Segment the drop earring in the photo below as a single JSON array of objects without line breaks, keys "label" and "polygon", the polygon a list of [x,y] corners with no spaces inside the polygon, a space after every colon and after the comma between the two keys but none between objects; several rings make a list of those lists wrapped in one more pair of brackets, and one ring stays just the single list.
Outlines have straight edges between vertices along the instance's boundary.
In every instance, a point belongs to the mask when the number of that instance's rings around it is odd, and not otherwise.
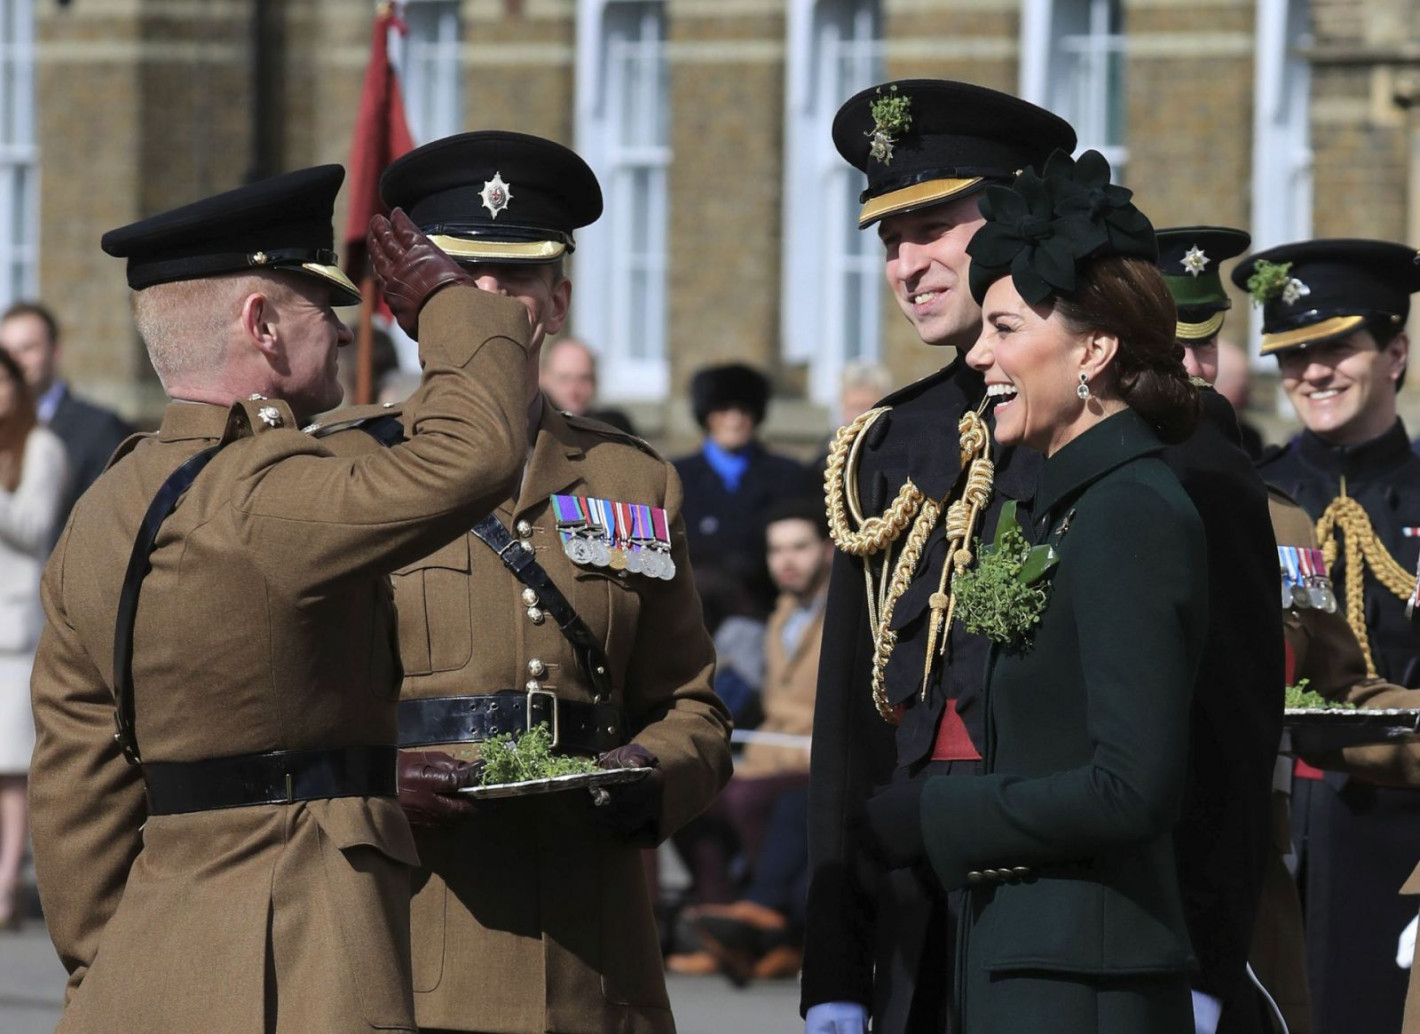
[{"label": "drop earring", "polygon": [[1088,401],[1092,395],[1088,382],[1087,374],[1082,371],[1079,375],[1080,382],[1076,390],[1077,396],[1083,401]]}]

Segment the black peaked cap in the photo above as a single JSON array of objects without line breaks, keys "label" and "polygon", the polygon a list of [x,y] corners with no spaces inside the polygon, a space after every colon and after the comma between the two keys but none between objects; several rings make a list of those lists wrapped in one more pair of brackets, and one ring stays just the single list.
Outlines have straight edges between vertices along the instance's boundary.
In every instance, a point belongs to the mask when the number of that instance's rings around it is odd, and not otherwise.
[{"label": "black peaked cap", "polygon": [[454,135],[422,145],[391,164],[380,180],[381,197],[388,206],[403,208],[414,222],[444,251],[466,261],[517,262],[547,262],[575,249],[574,230],[596,221],[602,213],[602,195],[597,179],[587,163],[572,150],[547,139],[510,131],[488,130]]},{"label": "black peaked cap", "polygon": [[[860,229],[890,214],[910,211],[969,194],[989,182],[1011,181],[1024,168],[1041,166],[1053,151],[1073,152],[1077,142],[1075,131],[1064,119],[1017,97],[973,84],[946,80],[906,79],[868,88],[846,101],[837,113],[832,129],[835,146],[846,161],[867,174],[868,186],[861,196]],[[874,135],[877,124],[872,111],[876,102],[895,97],[906,99],[909,124],[903,131],[889,132],[890,154],[885,156]]]},{"label": "black peaked cap", "polygon": [[[1399,243],[1362,239],[1321,239],[1278,246],[1253,254],[1232,271],[1232,280],[1262,305],[1262,354],[1272,354],[1345,336],[1367,325],[1398,327],[1404,324],[1410,312],[1410,295],[1420,289],[1420,266],[1415,248]],[[1249,279],[1258,278],[1249,289]]]},{"label": "black peaked cap", "polygon": [[127,281],[134,290],[168,282],[196,279],[225,273],[278,270],[315,277],[331,285],[333,304],[357,304],[360,292],[338,267],[332,222],[334,203],[345,175],[342,165],[332,164],[303,169],[261,180],[107,232],[100,245],[108,255],[127,259]]},{"label": "black peaked cap", "polygon": [[690,388],[693,413],[698,423],[705,428],[709,413],[734,407],[742,408],[751,414],[756,424],[761,423],[766,413],[770,394],[770,383],[763,373],[745,364],[733,363],[702,368],[693,376]]}]

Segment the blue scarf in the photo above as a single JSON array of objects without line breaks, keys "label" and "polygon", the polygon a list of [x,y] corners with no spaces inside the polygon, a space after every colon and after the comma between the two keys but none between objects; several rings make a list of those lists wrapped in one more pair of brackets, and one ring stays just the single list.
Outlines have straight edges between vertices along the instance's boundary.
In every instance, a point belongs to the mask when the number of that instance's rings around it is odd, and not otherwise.
[{"label": "blue scarf", "polygon": [[723,449],[707,438],[702,447],[703,455],[724,486],[727,492],[735,493],[751,461],[751,453],[753,446],[748,446],[741,452],[733,452]]}]

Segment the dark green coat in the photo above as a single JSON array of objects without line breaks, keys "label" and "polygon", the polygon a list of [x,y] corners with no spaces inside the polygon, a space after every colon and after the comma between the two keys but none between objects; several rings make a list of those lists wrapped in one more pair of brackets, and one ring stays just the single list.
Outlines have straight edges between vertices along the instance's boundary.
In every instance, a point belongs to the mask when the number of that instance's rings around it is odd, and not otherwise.
[{"label": "dark green coat", "polygon": [[[1206,624],[1206,544],[1198,514],[1170,470],[1155,455],[1163,446],[1144,420],[1128,409],[1091,428],[1044,463],[1033,509],[1035,539],[1053,541],[1061,559],[1052,573],[1049,604],[1026,649],[994,651],[988,686],[988,775],[974,779],[931,779],[920,806],[924,835],[933,868],[946,888],[972,887],[973,920],[964,955],[968,989],[976,985],[971,972],[995,974],[994,987],[1008,994],[993,1003],[989,1025],[978,1017],[980,1002],[966,1001],[967,1034],[987,1029],[1076,1030],[1063,1016],[1030,1015],[1051,999],[1038,993],[1011,996],[1000,975],[1024,971],[1078,975],[1101,982],[1144,975],[1186,974],[1194,965],[1179,894],[1170,830],[1177,819],[1186,771],[1189,706]],[[1187,983],[1181,981],[1181,1017],[1187,1021]],[[1129,1029],[1104,1022],[1102,1015],[1088,1029]],[[1018,870],[1007,881],[989,870]]]}]

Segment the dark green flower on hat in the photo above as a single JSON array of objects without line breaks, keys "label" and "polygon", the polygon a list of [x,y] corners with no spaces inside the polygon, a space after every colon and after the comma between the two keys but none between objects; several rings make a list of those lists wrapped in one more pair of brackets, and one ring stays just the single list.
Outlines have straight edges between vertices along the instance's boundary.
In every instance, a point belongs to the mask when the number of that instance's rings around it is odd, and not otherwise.
[{"label": "dark green flower on hat", "polygon": [[1028,168],[1008,187],[991,187],[985,191],[979,207],[986,221],[966,248],[972,259],[969,277],[972,293],[979,303],[992,282],[1010,274],[1018,292],[1029,304],[1038,304],[1058,293],[1068,294],[1075,290],[1077,265],[1088,259],[1110,255],[1157,258],[1157,244],[1151,222],[1131,203],[1132,192],[1109,182],[1109,163],[1096,151],[1086,152],[1077,162],[1059,150],[1048,159],[1041,177]]}]

